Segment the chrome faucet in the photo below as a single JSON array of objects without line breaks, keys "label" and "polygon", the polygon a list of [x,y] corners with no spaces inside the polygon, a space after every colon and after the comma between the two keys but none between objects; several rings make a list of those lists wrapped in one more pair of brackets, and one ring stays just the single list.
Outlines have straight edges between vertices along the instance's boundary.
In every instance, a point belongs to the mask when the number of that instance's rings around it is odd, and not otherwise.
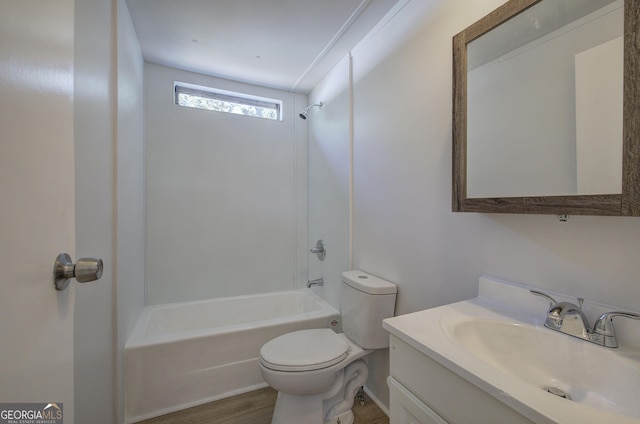
[{"label": "chrome faucet", "polygon": [[323,286],[324,284],[324,282],[322,278],[318,278],[318,279],[308,281],[307,286],[309,288],[312,286],[316,285],[319,286]]},{"label": "chrome faucet", "polygon": [[592,330],[589,330],[588,320],[582,310],[583,299],[578,297],[578,305],[568,302],[558,302],[550,296],[544,293],[534,290],[529,290],[532,294],[546,298],[550,303],[545,323],[545,327],[603,346],[614,348],[618,346],[612,321],[613,317],[619,316],[639,320],[640,315],[628,312],[610,312],[602,314],[597,320]]}]

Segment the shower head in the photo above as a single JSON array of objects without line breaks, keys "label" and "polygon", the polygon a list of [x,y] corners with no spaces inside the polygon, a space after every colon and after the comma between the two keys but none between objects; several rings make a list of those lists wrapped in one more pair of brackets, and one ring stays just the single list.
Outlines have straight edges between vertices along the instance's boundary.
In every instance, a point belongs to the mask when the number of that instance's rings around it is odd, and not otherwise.
[{"label": "shower head", "polygon": [[321,103],[318,103],[310,105],[303,110],[299,115],[300,118],[305,120],[307,119],[307,115],[310,109],[316,106],[320,109],[322,108],[323,104],[323,102],[319,102]]}]

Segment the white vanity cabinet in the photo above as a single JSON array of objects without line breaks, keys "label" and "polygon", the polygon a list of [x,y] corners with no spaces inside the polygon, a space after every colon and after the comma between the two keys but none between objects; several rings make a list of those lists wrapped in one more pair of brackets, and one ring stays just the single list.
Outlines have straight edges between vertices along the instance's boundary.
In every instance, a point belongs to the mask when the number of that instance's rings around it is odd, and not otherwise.
[{"label": "white vanity cabinet", "polygon": [[391,423],[398,424],[447,424],[447,421],[445,420],[406,388],[391,376],[387,379],[390,391],[390,417]]},{"label": "white vanity cabinet", "polygon": [[498,423],[529,424],[533,422],[498,400],[392,334],[390,338],[390,376],[388,381],[390,389],[390,424],[441,424],[445,423],[466,424],[493,424]]}]

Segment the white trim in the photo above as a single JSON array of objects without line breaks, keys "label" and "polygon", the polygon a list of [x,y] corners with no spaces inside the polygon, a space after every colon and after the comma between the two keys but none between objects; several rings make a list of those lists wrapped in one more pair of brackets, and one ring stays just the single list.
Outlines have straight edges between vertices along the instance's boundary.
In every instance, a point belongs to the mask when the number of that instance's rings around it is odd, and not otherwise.
[{"label": "white trim", "polygon": [[358,6],[324,48],[307,68],[300,76],[292,86],[290,90],[296,90],[308,76],[317,66],[338,42],[347,31],[353,24],[369,4],[373,0],[362,0]]},{"label": "white trim", "polygon": [[379,22],[371,29],[351,51],[351,57],[356,56],[379,32],[400,12],[412,1],[410,0],[399,0]]},{"label": "white trim", "polygon": [[366,386],[364,386],[365,393],[369,396],[369,397],[388,417],[390,416],[390,412],[389,408],[385,405],[374,395],[373,395],[371,390]]}]

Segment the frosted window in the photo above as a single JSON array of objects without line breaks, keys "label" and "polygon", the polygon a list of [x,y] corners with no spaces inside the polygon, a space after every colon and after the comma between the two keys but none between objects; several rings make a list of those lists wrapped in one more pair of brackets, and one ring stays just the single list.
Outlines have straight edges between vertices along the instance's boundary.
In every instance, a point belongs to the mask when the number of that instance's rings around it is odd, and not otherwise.
[{"label": "frosted window", "polygon": [[175,104],[181,106],[235,114],[272,120],[282,120],[281,116],[282,102],[278,100],[263,98],[255,96],[196,86],[184,83],[175,83]]}]

